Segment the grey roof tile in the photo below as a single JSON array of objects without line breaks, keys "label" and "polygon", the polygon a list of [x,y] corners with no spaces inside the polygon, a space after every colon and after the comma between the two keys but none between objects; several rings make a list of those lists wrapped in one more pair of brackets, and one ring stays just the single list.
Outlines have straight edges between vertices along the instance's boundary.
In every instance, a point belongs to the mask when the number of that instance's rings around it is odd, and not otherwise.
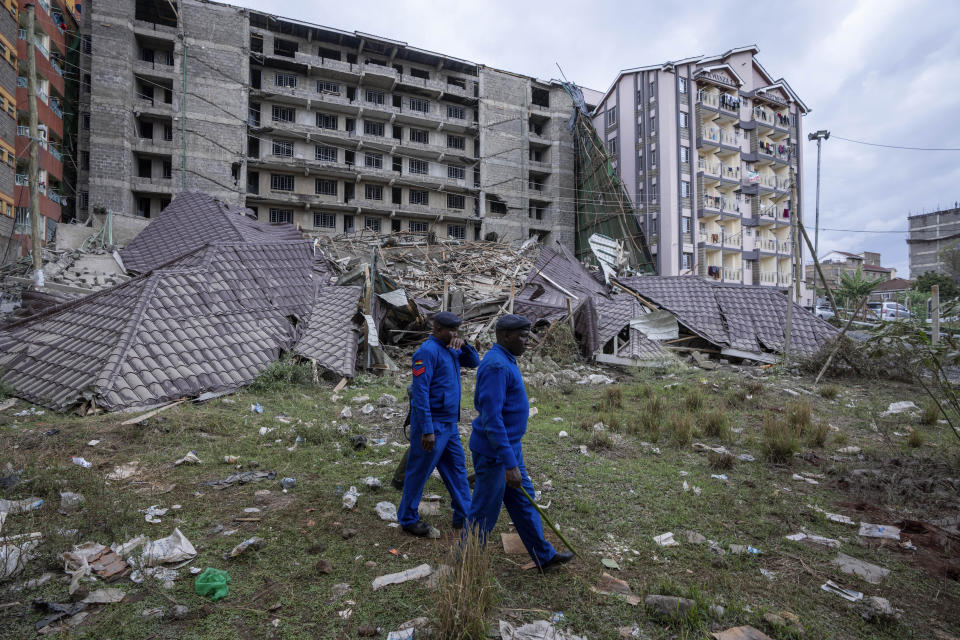
[{"label": "grey roof tile", "polygon": [[304,328],[294,348],[294,353],[316,360],[318,365],[342,376],[353,377],[355,372],[359,327],[359,323],[355,321],[359,311],[359,300],[363,290],[356,286],[325,286],[321,283],[316,283],[312,307]]}]

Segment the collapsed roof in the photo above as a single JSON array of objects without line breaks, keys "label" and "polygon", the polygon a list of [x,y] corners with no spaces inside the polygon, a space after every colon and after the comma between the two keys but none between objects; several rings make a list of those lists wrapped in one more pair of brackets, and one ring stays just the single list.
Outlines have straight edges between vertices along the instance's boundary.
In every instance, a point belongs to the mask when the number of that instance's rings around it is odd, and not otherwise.
[{"label": "collapsed roof", "polygon": [[248,210],[226,204],[206,194],[194,192],[187,192],[177,196],[130,244],[119,252],[126,270],[138,273],[146,273],[208,243],[227,242],[269,242],[302,241],[303,237],[292,224],[267,225],[254,219]]},{"label": "collapsed roof", "polygon": [[20,397],[61,412],[84,400],[110,410],[154,405],[188,396],[234,390],[250,382],[292,345],[296,336],[293,318],[307,316],[312,288],[310,269],[312,258],[310,243],[304,241],[273,243],[226,243],[205,245],[171,263],[111,289],[54,308],[0,331],[0,366],[3,383],[14,388]]},{"label": "collapsed roof", "polygon": [[[675,315],[678,321],[692,333],[715,345],[726,355],[768,362],[774,361],[769,353],[782,353],[785,345],[785,321],[787,297],[778,290],[766,287],[718,283],[695,277],[679,276],[626,278],[617,281],[650,303]],[[815,355],[826,342],[836,338],[838,329],[793,302],[790,353],[795,356],[808,357]]]}]

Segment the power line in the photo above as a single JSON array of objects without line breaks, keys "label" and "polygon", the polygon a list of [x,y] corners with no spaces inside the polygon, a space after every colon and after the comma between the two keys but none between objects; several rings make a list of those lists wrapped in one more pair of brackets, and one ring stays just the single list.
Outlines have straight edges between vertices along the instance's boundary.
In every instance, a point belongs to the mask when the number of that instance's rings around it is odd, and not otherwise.
[{"label": "power line", "polygon": [[902,150],[925,151],[960,151],[960,147],[944,147],[940,148],[934,147],[918,147],[894,145],[868,142],[841,137],[831,133],[831,137],[837,139],[852,143],[870,146]]}]

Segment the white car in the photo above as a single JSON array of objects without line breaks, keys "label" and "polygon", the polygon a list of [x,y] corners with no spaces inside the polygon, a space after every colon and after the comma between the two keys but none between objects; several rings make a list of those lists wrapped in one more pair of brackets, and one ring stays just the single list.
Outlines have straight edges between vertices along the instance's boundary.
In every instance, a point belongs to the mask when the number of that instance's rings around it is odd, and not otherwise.
[{"label": "white car", "polygon": [[904,306],[896,302],[882,302],[868,303],[868,308],[876,313],[884,321],[890,320],[905,319],[912,317],[911,312]]}]

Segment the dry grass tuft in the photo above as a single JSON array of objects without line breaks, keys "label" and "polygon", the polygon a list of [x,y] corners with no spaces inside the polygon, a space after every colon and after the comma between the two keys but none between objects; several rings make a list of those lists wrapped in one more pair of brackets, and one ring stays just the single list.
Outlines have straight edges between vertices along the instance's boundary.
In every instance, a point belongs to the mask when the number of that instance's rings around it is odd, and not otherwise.
[{"label": "dry grass tuft", "polygon": [[703,410],[707,403],[706,397],[703,391],[698,387],[693,387],[686,395],[684,402],[687,409],[693,412],[698,413]]},{"label": "dry grass tuft", "polygon": [[711,469],[716,470],[728,470],[734,467],[737,461],[737,457],[727,451],[721,454],[710,451],[708,454],[708,459]]},{"label": "dry grass tuft", "polygon": [[714,409],[706,412],[701,421],[703,432],[706,436],[724,441],[728,440],[729,436],[729,429],[727,415],[722,409]]},{"label": "dry grass tuft", "polygon": [[840,389],[839,385],[830,383],[832,384],[819,385],[818,392],[824,398],[832,400],[837,398],[840,393]]},{"label": "dry grass tuft", "polygon": [[434,635],[441,640],[485,640],[487,631],[486,618],[494,602],[494,583],[489,564],[490,553],[486,553],[478,531],[474,529],[464,536],[459,546],[452,551],[454,571],[441,575],[435,600],[435,614]]},{"label": "dry grass tuft", "polygon": [[744,387],[750,395],[756,395],[762,393],[764,389],[764,382],[759,379],[748,379],[744,385]]},{"label": "dry grass tuft", "polygon": [[799,440],[797,430],[785,420],[772,413],[766,413],[763,418],[763,434],[762,447],[765,455],[769,461],[777,463],[785,463],[791,460],[794,453],[800,450]]},{"label": "dry grass tuft", "polygon": [[795,430],[797,436],[801,435],[811,428],[812,424],[812,404],[810,400],[806,398],[796,398],[787,402],[784,411],[786,417],[787,425],[791,427]]},{"label": "dry grass tuft", "polygon": [[940,409],[938,404],[931,400],[929,400],[921,404],[920,424],[928,426],[936,425],[940,417]]},{"label": "dry grass tuft", "polygon": [[919,429],[913,429],[910,433],[907,440],[908,445],[913,448],[918,448],[923,445],[925,439],[923,435]]},{"label": "dry grass tuft", "polygon": [[692,417],[689,413],[682,411],[676,411],[668,416],[666,423],[667,429],[672,440],[678,445],[682,446],[689,445],[692,439],[694,421]]},{"label": "dry grass tuft", "polygon": [[744,405],[747,399],[748,391],[743,387],[736,387],[728,391],[725,396],[725,401],[726,405],[732,408],[738,408]]},{"label": "dry grass tuft", "polygon": [[820,448],[824,447],[825,444],[830,431],[828,423],[823,422],[818,422],[808,431],[807,438],[808,444],[812,447]]},{"label": "dry grass tuft", "polygon": [[622,391],[620,385],[610,386],[605,388],[600,408],[608,410],[622,408]]}]

